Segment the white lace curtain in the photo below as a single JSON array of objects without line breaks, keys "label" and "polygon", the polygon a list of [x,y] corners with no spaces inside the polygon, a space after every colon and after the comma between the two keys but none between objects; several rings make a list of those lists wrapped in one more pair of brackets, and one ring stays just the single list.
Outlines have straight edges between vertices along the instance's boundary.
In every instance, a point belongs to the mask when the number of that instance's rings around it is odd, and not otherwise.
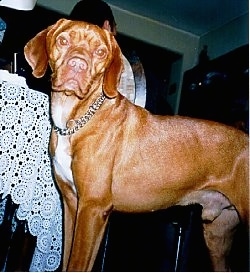
[{"label": "white lace curtain", "polygon": [[[62,214],[60,198],[52,177],[50,161],[48,150],[49,137],[51,128],[49,117],[49,100],[48,96],[42,93],[28,88],[24,78],[15,74],[11,74],[4,70],[0,70],[0,193],[4,199],[9,194],[13,202],[19,205],[17,212],[17,218],[20,220],[27,220],[29,231],[32,235],[37,237],[37,241],[35,250],[30,268],[30,271],[55,271],[60,266],[62,247]],[[4,207],[0,207],[0,225],[2,220]]]}]

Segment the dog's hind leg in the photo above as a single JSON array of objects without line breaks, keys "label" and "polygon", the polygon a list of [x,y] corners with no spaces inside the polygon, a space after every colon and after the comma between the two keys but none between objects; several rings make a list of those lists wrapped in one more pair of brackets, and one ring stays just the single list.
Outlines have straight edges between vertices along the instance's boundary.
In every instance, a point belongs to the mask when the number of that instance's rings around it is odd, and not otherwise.
[{"label": "dog's hind leg", "polygon": [[181,205],[186,205],[196,203],[203,205],[202,216],[204,232],[204,238],[209,251],[211,261],[214,271],[229,271],[230,269],[228,263],[228,256],[229,256],[236,228],[240,222],[238,214],[235,208],[225,196],[219,192],[210,190],[201,190],[192,192],[184,197],[179,203]]},{"label": "dog's hind leg", "polygon": [[214,271],[230,271],[230,266],[228,263],[228,259],[232,245],[236,228],[239,223],[239,219],[238,214],[235,208],[232,206],[222,210],[221,214],[216,218],[212,221],[205,222],[203,225],[204,229],[204,236],[207,246],[209,250],[211,261]]}]

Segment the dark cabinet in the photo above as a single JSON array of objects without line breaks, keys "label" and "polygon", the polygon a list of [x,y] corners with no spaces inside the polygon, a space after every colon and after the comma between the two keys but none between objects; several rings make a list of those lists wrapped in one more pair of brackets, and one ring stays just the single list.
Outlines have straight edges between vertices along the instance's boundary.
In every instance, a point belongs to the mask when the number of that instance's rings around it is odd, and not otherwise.
[{"label": "dark cabinet", "polygon": [[235,50],[217,59],[200,64],[185,73],[184,76],[181,97],[179,110],[179,114],[199,118],[214,120],[238,127],[243,130],[248,132],[248,117],[249,91],[248,44]]}]

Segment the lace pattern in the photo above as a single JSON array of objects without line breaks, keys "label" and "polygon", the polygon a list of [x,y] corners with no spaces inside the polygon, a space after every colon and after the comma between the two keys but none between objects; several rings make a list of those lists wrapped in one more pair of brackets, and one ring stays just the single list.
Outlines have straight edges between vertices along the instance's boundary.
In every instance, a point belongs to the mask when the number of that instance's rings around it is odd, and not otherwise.
[{"label": "lace pattern", "polygon": [[[49,105],[48,96],[34,90],[29,89],[24,81],[16,75],[7,75],[5,71],[0,71],[0,169],[0,193],[4,199],[10,193],[13,202],[19,205],[17,212],[17,216],[19,220],[27,220],[29,230],[32,235],[37,237],[37,243],[31,264],[30,271],[55,271],[59,266],[61,261],[62,243],[62,214],[60,198],[52,176],[48,147],[51,124],[49,118]],[[3,208],[1,205],[0,210],[0,223],[2,220]]]}]

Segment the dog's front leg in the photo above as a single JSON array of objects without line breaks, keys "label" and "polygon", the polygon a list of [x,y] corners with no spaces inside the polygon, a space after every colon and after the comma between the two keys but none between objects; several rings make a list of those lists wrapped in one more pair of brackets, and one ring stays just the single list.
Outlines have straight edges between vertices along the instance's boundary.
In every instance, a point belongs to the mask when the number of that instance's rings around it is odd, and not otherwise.
[{"label": "dog's front leg", "polygon": [[66,271],[67,269],[68,262],[70,255],[72,245],[74,230],[75,220],[77,208],[77,200],[76,195],[70,186],[61,179],[60,176],[55,175],[56,180],[63,197],[63,251],[63,256],[62,271]]},{"label": "dog's front leg", "polygon": [[79,200],[79,204],[76,223],[74,239],[71,254],[67,271],[91,271],[92,268],[99,249],[99,247],[103,237],[110,212],[112,208],[112,204],[104,204],[98,199],[81,202],[84,200]]}]

